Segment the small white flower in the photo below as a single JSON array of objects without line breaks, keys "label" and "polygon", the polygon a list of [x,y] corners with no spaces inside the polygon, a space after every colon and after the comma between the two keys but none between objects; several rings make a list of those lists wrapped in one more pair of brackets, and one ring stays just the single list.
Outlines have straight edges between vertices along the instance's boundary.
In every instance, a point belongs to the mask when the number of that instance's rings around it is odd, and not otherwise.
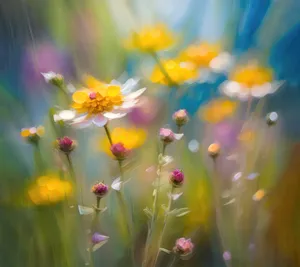
[{"label": "small white flower", "polygon": [[234,57],[230,54],[227,52],[223,52],[218,55],[218,56],[214,58],[210,61],[209,65],[212,70],[217,73],[225,73],[229,71],[233,66],[234,62]]},{"label": "small white flower", "polygon": [[71,110],[62,110],[60,111],[56,114],[53,115],[53,118],[55,122],[62,121],[70,121],[74,119],[76,115],[75,111]]}]

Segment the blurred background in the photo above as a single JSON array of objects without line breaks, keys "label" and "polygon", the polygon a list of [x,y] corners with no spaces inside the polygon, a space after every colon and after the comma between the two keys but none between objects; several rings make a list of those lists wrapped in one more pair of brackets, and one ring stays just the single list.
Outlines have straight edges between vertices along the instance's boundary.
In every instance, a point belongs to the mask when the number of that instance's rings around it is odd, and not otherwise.
[{"label": "blurred background", "polygon": [[[146,205],[151,205],[151,184],[154,173],[151,169],[156,163],[157,153],[157,132],[160,127],[173,124],[165,114],[183,107],[188,111],[191,120],[186,128],[183,148],[174,147],[170,152],[175,159],[170,166],[183,168],[188,178],[182,203],[192,210],[190,215],[179,220],[178,227],[171,227],[173,236],[193,236],[197,251],[191,260],[179,262],[177,266],[234,266],[295,267],[300,266],[300,220],[298,205],[300,201],[299,159],[300,113],[300,0],[113,0],[107,1],[85,0],[0,0],[0,175],[1,179],[0,194],[0,266],[82,266],[89,265],[85,251],[88,219],[83,219],[75,212],[66,212],[61,206],[34,209],[20,200],[35,175],[32,147],[20,139],[20,129],[44,124],[47,133],[41,143],[42,156],[50,169],[59,164],[56,155],[52,155],[55,133],[50,129],[49,108],[58,108],[63,101],[62,96],[45,81],[41,73],[51,71],[63,74],[71,89],[82,87],[84,74],[89,74],[102,81],[109,82],[114,79],[124,82],[131,77],[138,77],[148,90],[140,106],[135,109],[123,120],[111,123],[111,127],[135,127],[143,129],[147,134],[142,147],[138,148],[126,171],[126,175],[133,179],[128,195],[133,199],[137,232],[136,255],[140,255],[146,233],[146,216],[140,214]],[[216,43],[235,58],[235,62],[246,62],[254,60],[273,69],[275,80],[283,81],[281,88],[275,93],[260,100],[254,99],[252,108],[257,116],[254,121],[253,131],[258,135],[258,143],[249,145],[257,148],[247,174],[259,173],[262,178],[259,184],[271,193],[263,208],[252,211],[240,222],[241,232],[236,232],[231,220],[234,216],[228,211],[224,212],[223,231],[228,249],[232,257],[229,263],[223,260],[223,249],[219,243],[217,226],[211,218],[213,213],[211,176],[212,166],[205,152],[208,145],[216,140],[221,142],[229,156],[235,153],[230,140],[234,143],[247,107],[247,102],[241,102],[234,120],[213,126],[201,119],[201,108],[215,98],[222,96],[218,86],[227,79],[227,73],[218,73],[209,81],[195,81],[174,100],[165,86],[152,83],[150,77],[155,62],[151,56],[127,50],[124,43],[129,34],[146,25],[162,23],[177,35],[177,42],[173,49],[159,53],[161,57],[174,57],[190,44],[200,42]],[[82,191],[81,200],[83,204],[91,206],[94,200],[90,192],[91,185],[98,180],[109,182],[119,174],[114,163],[100,148],[101,138],[105,135],[102,129],[75,131],[68,129],[67,133],[76,139],[79,144],[73,159],[75,169]],[[118,213],[110,209],[103,216],[100,230],[111,238],[95,256],[95,266],[128,266],[122,235],[114,230],[119,228]],[[221,159],[222,177],[219,181],[222,192],[226,193],[234,187],[230,182],[233,175],[240,170],[231,160],[229,164],[225,157]],[[264,123],[264,115],[275,110],[279,116],[279,123],[271,131]],[[109,196],[104,204],[116,206],[116,200]],[[175,239],[171,237],[167,244],[171,248]],[[161,267],[166,265],[168,258],[164,256]]]}]

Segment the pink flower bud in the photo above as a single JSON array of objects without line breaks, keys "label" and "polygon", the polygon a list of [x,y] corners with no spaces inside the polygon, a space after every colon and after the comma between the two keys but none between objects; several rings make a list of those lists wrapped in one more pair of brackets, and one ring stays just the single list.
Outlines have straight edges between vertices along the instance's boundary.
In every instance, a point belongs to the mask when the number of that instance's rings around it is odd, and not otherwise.
[{"label": "pink flower bud", "polygon": [[90,92],[89,95],[89,97],[91,100],[96,98],[97,95],[96,92]]},{"label": "pink flower bud", "polygon": [[182,186],[182,185],[184,181],[184,176],[183,172],[179,169],[174,169],[176,170],[173,170],[170,176],[170,180],[171,184],[175,187],[179,187]]},{"label": "pink flower bud", "polygon": [[177,238],[175,245],[173,249],[174,253],[176,253],[184,256],[189,254],[192,253],[194,246],[194,245],[191,241],[191,239],[179,238],[178,240]]},{"label": "pink flower bud", "polygon": [[189,118],[187,113],[185,109],[181,109],[181,110],[176,111],[173,115],[172,117],[176,124],[176,125],[180,127],[184,125],[188,122]]},{"label": "pink flower bud", "polygon": [[115,143],[117,144],[113,144],[110,149],[112,153],[116,158],[116,159],[121,160],[125,159],[128,155],[130,151],[131,150],[126,149],[126,148],[123,143]]},{"label": "pink flower bud", "polygon": [[98,197],[103,197],[107,194],[108,190],[108,186],[101,182],[94,184],[91,191]]},{"label": "pink flower bud", "polygon": [[160,137],[160,138],[163,142],[167,144],[171,143],[175,140],[175,136],[172,130],[167,128],[161,128],[159,133]]},{"label": "pink flower bud", "polygon": [[105,241],[109,238],[108,237],[100,234],[96,232],[96,233],[93,234],[91,238],[91,242],[95,245]]},{"label": "pink flower bud", "polygon": [[57,141],[57,146],[59,150],[67,154],[68,154],[74,150],[76,145],[75,141],[70,138],[66,136],[62,138],[58,138]]}]

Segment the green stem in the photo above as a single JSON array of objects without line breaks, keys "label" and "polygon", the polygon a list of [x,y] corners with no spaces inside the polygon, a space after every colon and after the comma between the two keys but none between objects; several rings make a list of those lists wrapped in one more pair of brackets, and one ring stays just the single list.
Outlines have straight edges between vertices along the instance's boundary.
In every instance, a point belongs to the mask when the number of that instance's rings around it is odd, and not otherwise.
[{"label": "green stem", "polygon": [[34,159],[36,167],[36,171],[38,175],[43,174],[45,170],[44,161],[43,163],[42,155],[39,144],[39,142],[38,140],[35,144],[34,142]]},{"label": "green stem", "polygon": [[[145,266],[147,262],[148,258],[150,242],[152,237],[153,229],[157,219],[158,214],[158,210],[157,206],[158,206],[159,193],[161,176],[162,165],[159,161],[158,166],[158,177],[157,182],[155,188],[155,196],[154,196],[152,212],[153,212],[150,225],[148,231],[145,248],[144,257],[143,261],[142,266]],[[164,142],[162,150],[162,157],[164,157],[166,148],[166,144]]]},{"label": "green stem", "polygon": [[169,267],[173,267],[177,261],[178,259],[177,255],[174,255],[172,259],[172,260],[168,266]]},{"label": "green stem", "polygon": [[106,134],[111,146],[113,145],[113,144],[110,132],[108,126],[107,125],[107,123],[104,127]]},{"label": "green stem", "polygon": [[163,227],[161,232],[159,236],[158,246],[158,250],[156,256],[154,264],[155,267],[158,260],[160,252],[160,248],[162,244],[163,239],[165,232],[168,220],[169,213],[171,209],[172,203],[172,197],[174,190],[174,186],[172,186],[170,191],[170,195],[168,204],[167,209],[165,213],[165,215]]},{"label": "green stem", "polygon": [[74,169],[72,161],[70,157],[70,154],[69,153],[65,153],[66,157],[68,162],[70,175],[73,182],[76,182],[76,178]]}]

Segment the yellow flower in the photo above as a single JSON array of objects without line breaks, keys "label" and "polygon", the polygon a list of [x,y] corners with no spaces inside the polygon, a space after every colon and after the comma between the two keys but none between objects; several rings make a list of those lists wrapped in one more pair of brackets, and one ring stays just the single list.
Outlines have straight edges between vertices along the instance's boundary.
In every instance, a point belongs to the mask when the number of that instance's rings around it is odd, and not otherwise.
[{"label": "yellow flower", "polygon": [[236,82],[243,84],[248,88],[250,88],[257,85],[261,85],[272,81],[273,79],[273,73],[272,69],[256,65],[249,65],[245,66],[242,66],[237,68],[229,75],[229,79]]},{"label": "yellow flower", "polygon": [[237,108],[237,103],[233,101],[224,99],[220,98],[222,99],[217,99],[210,102],[200,110],[199,116],[204,120],[211,123],[218,123],[227,118],[233,115]]},{"label": "yellow flower", "polygon": [[138,32],[134,32],[130,37],[125,43],[128,48],[131,49],[138,49],[144,52],[152,52],[162,50],[168,48],[173,45],[175,41],[174,38],[173,34],[169,31],[165,25],[161,24],[156,24],[158,25],[151,26],[147,26],[143,28]]},{"label": "yellow flower", "polygon": [[213,58],[217,57],[220,52],[220,48],[219,46],[214,44],[210,44],[206,42],[204,42],[197,45],[191,45],[181,52],[180,57],[183,61],[189,61],[200,67],[208,67],[210,62]]},{"label": "yellow flower", "polygon": [[[128,129],[124,128],[121,128],[117,127],[119,128],[114,128],[111,132],[111,137],[114,144],[119,143],[123,143],[126,148],[126,149],[131,150],[139,147],[145,142],[146,138],[146,133],[143,129],[129,128]],[[113,156],[110,150],[111,145],[106,137],[104,137],[100,140],[99,144],[100,150],[104,151],[106,153],[111,156]]]},{"label": "yellow flower", "polygon": [[227,95],[231,97],[237,97],[242,100],[246,100],[250,97],[257,97],[259,98],[272,93],[276,91],[282,84],[277,81],[273,81],[274,77],[272,69],[265,67],[260,66],[256,64],[249,64],[245,66],[240,66],[235,69],[231,72],[229,76],[229,80],[224,82],[221,86],[221,90]]},{"label": "yellow flower", "polygon": [[[124,85],[120,84],[106,84],[98,80],[91,76],[86,76],[85,82],[87,87],[73,93],[72,97],[73,101],[72,108],[75,109],[78,114],[83,114],[85,115],[74,120],[73,124],[77,124],[81,126],[88,126],[93,123],[99,127],[103,126],[107,123],[108,119],[112,119],[124,117],[127,114],[126,111],[134,106],[137,101],[136,99],[147,89],[145,87],[134,92],[131,92],[137,83],[130,78]],[[114,113],[117,110],[122,113]]]},{"label": "yellow flower", "polygon": [[[165,85],[174,85],[171,82],[175,84],[181,84],[189,80],[197,78],[198,72],[194,64],[187,62],[182,62],[178,60],[163,60],[161,63],[164,70],[166,73],[164,73],[159,66],[155,66],[155,67],[150,78],[153,83],[157,83]],[[167,72],[168,76],[169,77],[165,77]]]},{"label": "yellow flower", "polygon": [[72,194],[72,186],[70,182],[61,180],[57,177],[52,175],[42,176],[38,177],[36,181],[29,187],[28,191],[28,195],[33,204],[38,205],[44,205],[53,204],[61,201]]}]

